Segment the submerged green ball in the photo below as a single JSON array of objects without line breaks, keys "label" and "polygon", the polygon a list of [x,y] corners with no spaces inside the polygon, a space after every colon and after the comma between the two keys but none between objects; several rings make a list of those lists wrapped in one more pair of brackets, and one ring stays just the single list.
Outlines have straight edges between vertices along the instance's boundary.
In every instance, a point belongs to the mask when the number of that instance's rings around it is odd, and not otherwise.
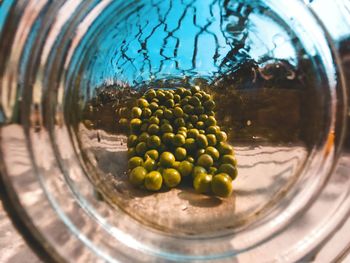
[{"label": "submerged green ball", "polygon": [[194,188],[197,193],[209,193],[211,190],[212,176],[211,174],[201,173],[202,174],[198,174],[194,179],[193,184]]},{"label": "submerged green ball", "polygon": [[149,172],[150,172],[157,169],[156,161],[155,160],[151,158],[147,158],[143,165],[144,168]]},{"label": "submerged green ball", "polygon": [[136,166],[129,174],[129,180],[131,184],[135,186],[139,186],[143,184],[147,173],[147,171],[144,167],[140,166]]},{"label": "submerged green ball", "polygon": [[175,161],[175,156],[170,152],[163,152],[160,156],[160,165],[165,168],[168,168],[173,166],[173,164],[176,160]]},{"label": "submerged green ball", "polygon": [[187,155],[187,152],[185,148],[181,147],[177,147],[175,150],[175,156],[176,160],[181,161],[185,159]]},{"label": "submerged green ball", "polygon": [[142,166],[143,164],[143,159],[141,157],[135,156],[131,158],[130,158],[128,162],[128,168],[130,169],[134,169],[135,167]]},{"label": "submerged green ball", "polygon": [[142,114],[142,109],[139,107],[133,107],[132,110],[131,114],[132,118],[140,118]]},{"label": "submerged green ball", "polygon": [[162,174],[164,182],[169,188],[173,188],[177,186],[181,181],[181,176],[177,169],[169,168],[167,169],[165,169]]},{"label": "submerged green ball", "polygon": [[212,180],[211,187],[212,192],[216,195],[220,197],[227,197],[231,195],[233,189],[232,184],[232,180],[227,174],[221,173],[216,175],[215,175]]},{"label": "submerged green ball", "polygon": [[191,162],[185,160],[185,161],[180,162],[179,166],[178,167],[178,171],[180,172],[181,176],[185,177],[190,175],[192,172],[194,166],[193,165]]},{"label": "submerged green ball", "polygon": [[197,165],[201,166],[205,168],[208,168],[212,166],[213,164],[213,158],[208,154],[202,154],[198,159],[197,161]]},{"label": "submerged green ball", "polygon": [[161,188],[163,180],[161,173],[157,171],[152,171],[147,174],[146,175],[144,179],[144,185],[147,190],[153,191],[157,191]]},{"label": "submerged green ball", "polygon": [[150,158],[152,158],[154,160],[158,160],[159,156],[159,154],[157,150],[153,149],[154,150],[149,150],[145,153],[144,157],[145,159]]},{"label": "submerged green ball", "polygon": [[230,164],[226,163],[222,164],[221,164],[218,170],[221,173],[225,173],[229,175],[233,180],[237,177],[237,171],[236,167]]}]

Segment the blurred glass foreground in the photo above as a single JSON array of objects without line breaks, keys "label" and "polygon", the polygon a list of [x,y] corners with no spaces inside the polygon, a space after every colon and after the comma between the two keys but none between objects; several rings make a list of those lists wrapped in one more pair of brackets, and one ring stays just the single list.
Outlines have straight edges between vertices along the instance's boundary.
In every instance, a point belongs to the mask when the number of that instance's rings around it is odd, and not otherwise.
[{"label": "blurred glass foreground", "polygon": [[[268,262],[275,261],[292,262],[320,257],[327,262],[345,257],[349,244],[347,216],[350,210],[350,163],[349,158],[348,95],[350,40],[349,1],[231,1],[227,0],[111,1],[106,0],[28,1],[5,0],[0,3],[0,116],[1,192],[6,208],[25,236],[42,255],[57,261],[82,262],[102,260],[110,262],[169,261]],[[126,134],[115,113],[150,87],[167,88],[197,85],[214,95],[217,105],[217,118],[228,133],[238,158],[239,176],[234,185],[235,195],[225,200],[197,194],[186,188],[151,194],[130,187],[126,179]]]}]

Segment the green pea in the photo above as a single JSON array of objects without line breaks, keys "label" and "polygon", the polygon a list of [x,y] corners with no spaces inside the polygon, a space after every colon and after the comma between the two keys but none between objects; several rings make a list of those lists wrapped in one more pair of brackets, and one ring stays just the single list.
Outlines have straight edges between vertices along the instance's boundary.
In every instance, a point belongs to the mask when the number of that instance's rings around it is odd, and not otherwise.
[{"label": "green pea", "polygon": [[179,161],[175,161],[173,164],[172,168],[176,169],[177,171],[180,164],[180,162]]},{"label": "green pea", "polygon": [[134,169],[135,167],[142,166],[143,164],[143,159],[140,157],[135,156],[135,157],[130,158],[128,162],[128,168],[130,169]]},{"label": "green pea", "polygon": [[162,185],[163,179],[161,173],[157,171],[151,171],[150,173],[146,174],[144,182],[144,185],[146,189],[152,191],[156,191],[160,190],[160,189]]},{"label": "green pea", "polygon": [[194,125],[193,124],[189,122],[189,123],[186,124],[186,128],[189,129],[195,128],[194,127]]},{"label": "green pea", "polygon": [[187,104],[183,106],[183,111],[186,113],[191,114],[189,115],[193,114],[194,110],[194,107],[191,105]]},{"label": "green pea", "polygon": [[217,173],[218,169],[215,167],[213,166],[209,168],[209,174],[214,175]]},{"label": "green pea", "polygon": [[146,132],[142,132],[139,137],[139,141],[142,142],[147,142],[148,138],[150,137],[148,133]]},{"label": "green pea", "polygon": [[219,151],[215,148],[211,146],[210,146],[205,149],[205,153],[210,155],[213,159],[215,161],[219,160],[220,155]]},{"label": "green pea", "polygon": [[177,94],[175,94],[174,97],[175,104],[176,103],[180,102],[181,98],[181,96]]},{"label": "green pea", "polygon": [[139,186],[143,184],[147,173],[147,171],[144,167],[140,166],[133,168],[132,170],[129,174],[128,178],[130,183],[135,186]]},{"label": "green pea", "polygon": [[209,126],[207,129],[207,133],[210,134],[217,134],[220,130],[221,129],[217,126]]},{"label": "green pea", "polygon": [[174,140],[175,134],[173,133],[164,133],[162,137],[162,141],[166,144],[168,145],[172,144],[173,140]]},{"label": "green pea", "polygon": [[187,155],[187,152],[185,148],[181,147],[177,147],[175,150],[175,156],[176,160],[181,161],[185,159]]},{"label": "green pea", "polygon": [[191,174],[192,176],[192,178],[194,178],[200,174],[207,173],[206,169],[204,167],[200,166],[194,166],[194,167]]},{"label": "green pea", "polygon": [[200,134],[199,133],[198,129],[189,129],[187,133],[188,138],[198,138],[196,137]]},{"label": "green pea", "polygon": [[206,135],[208,141],[208,145],[211,146],[215,146],[217,144],[217,140],[215,135],[213,134],[210,134]]},{"label": "green pea", "polygon": [[228,154],[230,155],[223,155],[221,159],[221,162],[224,164],[230,164],[234,166],[237,166],[237,162],[236,158],[232,155]]},{"label": "green pea", "polygon": [[174,115],[172,110],[170,109],[165,109],[164,112],[164,117],[169,120],[173,119]]},{"label": "green pea", "polygon": [[154,102],[151,102],[149,106],[149,109],[153,111],[156,111],[159,107],[158,103]]},{"label": "green pea", "polygon": [[167,187],[172,188],[176,187],[181,181],[181,176],[179,172],[176,169],[170,168],[166,169],[165,169],[162,174],[164,182]]},{"label": "green pea", "polygon": [[188,158],[187,156],[187,161],[191,162],[189,163],[194,163],[194,161],[195,161],[193,157],[189,156]]},{"label": "green pea", "polygon": [[127,146],[130,147],[128,148],[133,147],[137,144],[138,138],[136,135],[130,135],[127,140]]},{"label": "green pea", "polygon": [[231,146],[228,144],[224,142],[220,142],[217,147],[221,155],[229,155],[229,154],[233,155],[233,150],[232,146]]},{"label": "green pea", "polygon": [[184,145],[185,143],[186,138],[181,134],[176,134],[174,137],[173,141],[173,145],[178,147]]},{"label": "green pea", "polygon": [[207,114],[209,116],[215,116],[215,112],[213,111],[208,111]]},{"label": "green pea", "polygon": [[142,124],[142,121],[140,119],[136,118],[135,118],[131,120],[130,123],[130,127],[132,131],[138,131],[140,128]]},{"label": "green pea", "polygon": [[144,168],[149,172],[157,169],[156,161],[155,160],[151,158],[147,158],[143,165]]},{"label": "green pea", "polygon": [[145,95],[145,97],[149,100],[151,100],[155,98],[156,97],[156,93],[154,89],[151,89],[147,91]]},{"label": "green pea", "polygon": [[136,151],[134,147],[130,147],[132,148],[128,148],[127,157],[130,158],[136,156]]},{"label": "green pea", "polygon": [[205,111],[204,107],[202,106],[197,106],[199,107],[195,107],[194,112],[199,115],[204,113]]},{"label": "green pea", "polygon": [[213,100],[209,100],[205,102],[204,101],[203,105],[205,109],[209,110],[213,110],[215,107],[215,102]]},{"label": "green pea", "polygon": [[205,168],[208,168],[212,166],[214,162],[212,157],[208,154],[202,154],[197,160],[197,165],[201,166]]},{"label": "green pea", "polygon": [[126,118],[128,117],[128,112],[129,114],[128,108],[124,107],[118,109],[115,111],[118,111],[118,115],[121,117]]},{"label": "green pea", "polygon": [[187,161],[183,161],[179,164],[178,168],[177,168],[180,173],[182,177],[186,177],[190,175],[192,172],[193,168],[193,164],[191,162]]},{"label": "green pea", "polygon": [[124,127],[128,125],[129,123],[128,119],[124,118],[122,118],[118,121],[119,125],[124,126]]},{"label": "green pea", "polygon": [[198,93],[196,93],[193,95],[201,100],[203,96],[202,93],[197,92]]},{"label": "green pea", "polygon": [[156,102],[158,104],[160,102],[158,98],[153,98],[151,102]]},{"label": "green pea", "polygon": [[197,129],[204,129],[205,127],[205,125],[203,121],[198,121],[195,125]]},{"label": "green pea", "polygon": [[197,134],[196,141],[199,147],[204,148],[206,148],[208,145],[207,137],[203,134],[199,134],[198,136]]},{"label": "green pea", "polygon": [[164,101],[165,99],[165,95],[162,91],[158,90],[157,93],[157,97],[159,100],[160,101]]},{"label": "green pea", "polygon": [[198,158],[205,153],[205,149],[198,149],[196,152],[195,157]]},{"label": "green pea", "polygon": [[175,91],[175,93],[181,96],[183,95],[185,88],[184,88],[180,87],[182,88],[177,88]]},{"label": "green pea", "polygon": [[175,119],[174,123],[176,127],[181,127],[186,125],[186,123],[184,119],[182,118],[178,118],[176,119]]},{"label": "green pea", "polygon": [[194,94],[200,92],[200,87],[198,86],[192,86],[191,89],[190,88],[192,94]]},{"label": "green pea", "polygon": [[149,134],[157,134],[159,131],[159,126],[156,124],[153,124],[149,125],[149,126],[147,130]]},{"label": "green pea", "polygon": [[165,102],[165,106],[169,107],[170,108],[174,107],[175,103],[173,99],[169,99]]},{"label": "green pea", "polygon": [[153,117],[150,117],[149,122],[151,124],[157,124],[157,126],[160,122],[159,118],[155,116],[151,116]]},{"label": "green pea", "polygon": [[233,189],[232,186],[232,180],[227,174],[223,173],[218,173],[220,174],[215,175],[212,180],[211,189],[214,194],[220,197],[227,197],[231,195]]},{"label": "green pea", "polygon": [[218,171],[221,173],[225,173],[229,175],[233,180],[237,177],[237,171],[236,167],[230,164],[224,163],[226,164],[221,164]]},{"label": "green pea", "polygon": [[210,116],[209,116],[207,120],[205,122],[206,126],[209,126],[207,127],[212,126],[216,126],[217,122],[215,118],[216,117]]},{"label": "green pea", "polygon": [[196,124],[199,120],[199,119],[197,115],[191,115],[190,117],[190,121],[194,124]]},{"label": "green pea", "polygon": [[197,97],[194,96],[189,99],[189,103],[195,107],[197,107],[201,105],[200,99]]},{"label": "green pea", "polygon": [[135,149],[137,154],[141,156],[143,156],[147,150],[147,146],[145,142],[141,142],[137,144]]},{"label": "green pea", "polygon": [[166,168],[171,167],[172,167],[172,166],[175,161],[175,156],[170,152],[163,152],[160,156],[160,164],[161,166]]},{"label": "green pea", "polygon": [[205,101],[211,100],[211,96],[208,94],[206,93],[202,95],[202,99],[203,103]]},{"label": "green pea", "polygon": [[161,130],[161,132],[165,133],[169,133],[173,132],[173,127],[169,124],[165,123],[167,124],[162,124],[160,128]]},{"label": "green pea", "polygon": [[183,132],[187,132],[187,128],[185,127],[179,127],[178,130],[178,132],[183,131]]},{"label": "green pea", "polygon": [[195,139],[191,138],[187,138],[185,141],[184,148],[187,148],[185,149],[189,152],[194,152],[197,148],[196,142]]},{"label": "green pea", "polygon": [[208,117],[209,116],[205,114],[201,114],[199,117],[199,120],[205,122],[207,121]]},{"label": "green pea", "polygon": [[153,149],[154,150],[149,150],[145,153],[144,157],[145,159],[150,158],[151,158],[156,161],[157,159],[158,161],[159,154],[157,150]]},{"label": "green pea", "polygon": [[193,183],[194,188],[197,193],[209,193],[211,190],[212,176],[211,174],[201,173],[202,174],[197,174],[199,175],[195,177]]},{"label": "green pea", "polygon": [[145,118],[149,118],[152,114],[152,112],[150,108],[146,108],[142,109],[142,117]]},{"label": "green pea", "polygon": [[[184,130],[179,130],[177,134],[183,135],[186,139],[187,137],[187,132],[183,131]],[[184,128],[185,128],[185,127],[184,126]]]},{"label": "green pea", "polygon": [[149,104],[147,100],[142,98],[141,98],[137,100],[137,103],[138,107],[143,108],[145,108],[149,106]]},{"label": "green pea", "polygon": [[185,96],[191,96],[192,94],[190,90],[185,89],[183,93],[183,96],[187,97]]},{"label": "green pea", "polygon": [[154,149],[160,146],[161,142],[160,138],[156,135],[153,135],[149,137],[147,141],[147,146],[152,149]]},{"label": "green pea", "polygon": [[227,134],[223,131],[219,131],[215,133],[216,135],[217,141],[219,142],[223,142],[227,141]]},{"label": "green pea", "polygon": [[161,109],[157,109],[154,114],[154,116],[159,117],[157,118],[162,118],[164,114],[164,111]]},{"label": "green pea", "polygon": [[169,91],[166,91],[165,94],[165,98],[168,100],[175,98],[174,97],[173,93],[170,89]]},{"label": "green pea", "polygon": [[182,109],[179,107],[175,107],[174,110],[174,114],[176,118],[182,117],[184,113]]},{"label": "green pea", "polygon": [[184,107],[187,105],[188,105],[188,100],[189,99],[185,98],[181,100],[180,103],[181,106]]},{"label": "green pea", "polygon": [[132,110],[131,114],[132,118],[140,118],[142,114],[142,109],[138,107],[133,107]]}]

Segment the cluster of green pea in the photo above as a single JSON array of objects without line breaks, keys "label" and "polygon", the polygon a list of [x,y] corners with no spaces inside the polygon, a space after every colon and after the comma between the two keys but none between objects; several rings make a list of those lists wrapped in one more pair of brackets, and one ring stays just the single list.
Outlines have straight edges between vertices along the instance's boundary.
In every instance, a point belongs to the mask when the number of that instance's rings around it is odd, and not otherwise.
[{"label": "cluster of green pea", "polygon": [[137,100],[136,106],[131,109],[130,132],[128,139],[128,156],[129,180],[133,185],[157,192],[164,185],[170,188],[176,187],[183,179],[191,177],[195,191],[199,193],[212,193],[221,197],[228,197],[232,192],[232,181],[237,175],[237,164],[232,147],[226,142],[227,134],[220,129],[215,118],[215,102],[209,94],[201,90],[197,85],[189,89],[182,88],[172,89],[150,89],[143,96]]}]

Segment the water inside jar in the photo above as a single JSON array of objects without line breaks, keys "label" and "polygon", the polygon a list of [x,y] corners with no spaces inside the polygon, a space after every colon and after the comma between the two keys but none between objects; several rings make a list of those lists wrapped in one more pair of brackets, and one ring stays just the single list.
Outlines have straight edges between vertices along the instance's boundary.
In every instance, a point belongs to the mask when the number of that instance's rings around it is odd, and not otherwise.
[{"label": "water inside jar", "polygon": [[[195,235],[213,233],[234,229],[253,221],[278,202],[293,185],[304,166],[312,149],[322,136],[319,131],[325,129],[324,116],[327,109],[323,107],[328,95],[316,70],[317,58],[308,53],[308,49],[296,33],[264,4],[248,4],[243,1],[209,1],[205,4],[194,1],[187,3],[176,1],[166,1],[133,9],[125,16],[114,20],[106,19],[103,30],[97,31],[94,37],[90,36],[97,44],[90,48],[78,68],[80,77],[73,80],[75,93],[71,94],[82,103],[69,104],[75,129],[79,139],[83,157],[91,165],[89,173],[92,181],[110,204],[119,208],[146,225],[168,232]],[[219,123],[228,133],[229,142],[234,146],[238,164],[238,177],[234,182],[234,195],[225,199],[195,193],[191,187],[183,186],[176,189],[154,193],[132,187],[127,180],[127,133],[118,123],[117,109],[128,106],[130,101],[140,96],[149,88],[162,88],[187,87],[197,85],[212,94],[217,105],[216,114]]]}]

